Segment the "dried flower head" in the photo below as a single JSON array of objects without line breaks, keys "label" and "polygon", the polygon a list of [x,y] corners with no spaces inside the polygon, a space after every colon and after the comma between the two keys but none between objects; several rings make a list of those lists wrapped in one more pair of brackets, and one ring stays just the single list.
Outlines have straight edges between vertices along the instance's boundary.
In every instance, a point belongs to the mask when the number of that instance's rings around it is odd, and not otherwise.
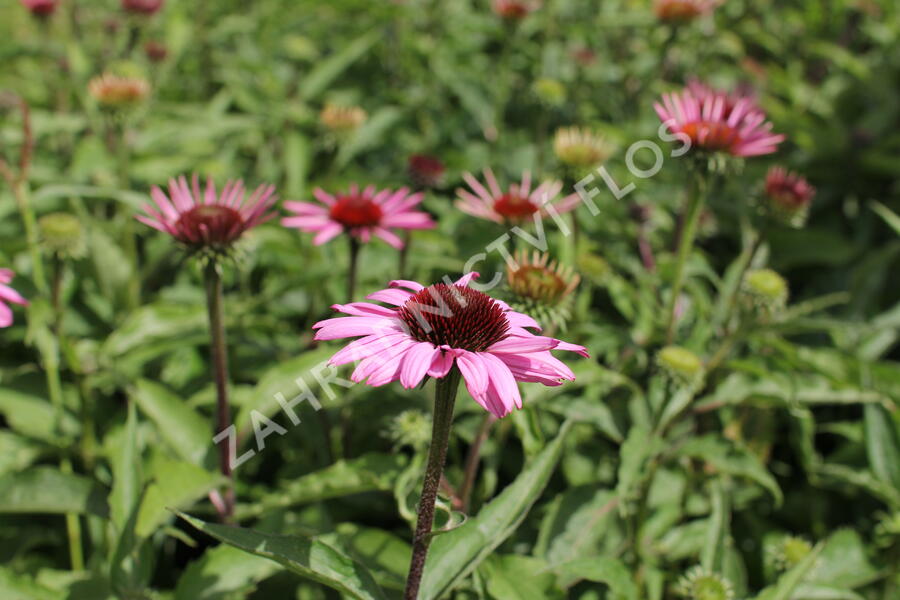
[{"label": "dried flower head", "polygon": [[60,0],[20,0],[21,4],[33,15],[40,18],[46,18],[53,14],[57,8]]},{"label": "dried flower head", "polygon": [[572,127],[557,128],[554,138],[554,152],[558,159],[567,166],[580,169],[589,169],[602,165],[612,153],[612,146],[606,141],[604,137],[586,128]]},{"label": "dried flower head", "polygon": [[551,261],[548,254],[535,251],[530,255],[525,250],[517,252],[514,256],[515,265],[507,263],[507,285],[510,295],[509,299],[511,307],[518,311],[533,315],[538,322],[546,326],[553,325],[563,330],[571,314],[571,296],[580,281],[580,276],[569,267],[560,266],[556,261]]},{"label": "dried flower head", "polygon": [[154,14],[162,8],[165,0],[121,0],[122,9],[126,11],[137,14],[150,15]]},{"label": "dried flower head", "polygon": [[445,167],[441,160],[432,156],[417,154],[409,157],[408,162],[408,174],[410,181],[415,188],[422,189],[436,188],[441,186],[445,171]]},{"label": "dried flower head", "polygon": [[157,186],[152,187],[152,196],[155,206],[148,204],[143,207],[148,216],[140,215],[136,217],[141,222],[160,231],[167,233],[193,253],[212,255],[228,254],[234,244],[245,232],[275,216],[271,209],[276,201],[274,185],[260,185],[249,198],[245,200],[245,189],[242,181],[228,181],[219,195],[211,178],[207,182],[205,189],[201,189],[199,179],[195,174],[190,185],[185,177],[169,180],[169,196]]},{"label": "dried flower head", "polygon": [[532,13],[540,8],[541,4],[540,0],[493,0],[492,4],[492,8],[495,14],[505,19],[513,21],[520,20]]},{"label": "dried flower head", "polygon": [[676,585],[676,590],[679,595],[690,600],[734,600],[734,592],[732,584],[723,576],[706,570],[702,567],[696,566],[683,575]]},{"label": "dried flower head", "polygon": [[75,259],[83,257],[87,251],[81,221],[73,215],[65,213],[53,213],[41,217],[38,224],[41,236],[42,245],[52,254],[58,257]]},{"label": "dried flower head", "polygon": [[357,106],[342,106],[331,104],[327,104],[322,110],[319,116],[320,122],[325,128],[334,133],[339,134],[345,134],[354,131],[367,121],[368,116],[365,110]]},{"label": "dried flower head", "polygon": [[662,21],[674,24],[681,24],[689,22],[703,15],[710,13],[718,4],[718,0],[656,0],[654,7],[657,18]]},{"label": "dried flower head", "polygon": [[90,80],[88,87],[89,93],[101,106],[111,109],[123,109],[132,107],[143,101],[150,94],[150,85],[146,80],[136,77],[123,77],[107,73]]},{"label": "dried flower head", "polygon": [[810,205],[815,194],[815,188],[804,178],[779,166],[774,166],[768,171],[765,182],[766,207],[768,214],[780,222],[793,227],[801,227],[805,224],[808,217]]}]

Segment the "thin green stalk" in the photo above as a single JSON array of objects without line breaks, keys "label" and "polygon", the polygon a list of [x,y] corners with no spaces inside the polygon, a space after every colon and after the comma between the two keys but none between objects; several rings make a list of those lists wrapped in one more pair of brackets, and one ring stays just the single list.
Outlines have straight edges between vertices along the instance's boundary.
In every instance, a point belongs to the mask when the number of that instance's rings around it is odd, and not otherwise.
[{"label": "thin green stalk", "polygon": [[[66,513],[65,518],[69,546],[70,562],[73,571],[80,571],[84,570],[84,561],[82,543],[81,523],[77,514],[73,513]],[[72,473],[72,466],[69,459],[62,459],[61,464],[61,471],[65,473]]]},{"label": "thin green stalk", "polygon": [[358,259],[360,248],[360,242],[352,235],[348,235],[350,250],[349,248],[350,259],[347,284],[347,294],[348,302],[352,302],[355,296],[358,271]]},{"label": "thin green stalk", "polygon": [[463,482],[459,490],[460,509],[463,513],[467,513],[470,505],[471,495],[480,462],[480,451],[492,428],[497,419],[493,414],[487,413],[484,417],[474,440],[471,445],[465,462]]},{"label": "thin green stalk", "polygon": [[19,211],[21,215],[26,236],[26,241],[32,264],[32,279],[38,291],[45,295],[48,291],[48,285],[45,275],[38,238],[35,216],[29,199],[30,195],[29,187],[27,181],[20,181],[13,187],[13,192]]},{"label": "thin green stalk", "polygon": [[[214,259],[209,259],[204,270],[211,344],[211,358],[216,391],[216,422],[214,434],[227,429],[231,424],[230,406],[228,396],[228,375],[227,350],[223,311],[223,287],[218,262]],[[228,481],[224,496],[224,509],[223,520],[228,520],[233,515],[235,502],[233,475],[230,460],[227,438],[219,442],[219,459],[221,472]]]},{"label": "thin green stalk", "polygon": [[416,600],[424,570],[425,562],[432,535],[435,505],[449,442],[455,399],[460,379],[460,374],[457,368],[453,367],[446,377],[436,380],[435,402],[431,443],[427,461],[422,493],[419,504],[417,525],[413,537],[412,556],[404,596],[404,600]]},{"label": "thin green stalk", "polygon": [[668,344],[673,343],[677,324],[677,303],[683,287],[686,264],[693,248],[700,217],[704,203],[703,192],[703,183],[700,175],[696,175],[689,186],[688,195],[688,204],[685,222],[678,245],[674,276],[669,304],[667,311],[669,321],[668,322],[666,338]]}]

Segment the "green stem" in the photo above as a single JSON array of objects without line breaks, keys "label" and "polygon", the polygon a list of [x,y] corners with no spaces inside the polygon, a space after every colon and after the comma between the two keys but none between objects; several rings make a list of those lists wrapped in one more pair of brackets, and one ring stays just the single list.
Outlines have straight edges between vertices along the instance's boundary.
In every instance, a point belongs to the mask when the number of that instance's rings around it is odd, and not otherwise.
[{"label": "green stem", "polygon": [[431,445],[429,450],[421,498],[419,503],[417,524],[413,539],[412,556],[404,596],[405,600],[416,600],[424,569],[426,556],[431,538],[436,498],[446,457],[452,423],[454,404],[460,378],[459,370],[454,366],[446,376],[436,381],[435,402]]},{"label": "green stem", "polygon": [[[225,430],[232,425],[228,395],[228,375],[227,350],[223,312],[223,287],[218,262],[214,259],[209,259],[204,270],[211,343],[211,357],[216,390],[216,417],[215,434]],[[233,474],[231,467],[227,438],[219,442],[219,459],[221,472],[228,481],[224,496],[225,509],[222,518],[227,521],[233,514],[235,504]]]},{"label": "green stem", "polygon": [[398,269],[399,277],[404,278],[408,275],[406,272],[407,268],[409,251],[412,237],[410,229],[403,232],[403,247],[399,250]]},{"label": "green stem", "polygon": [[347,290],[347,294],[348,302],[352,302],[354,298],[356,289],[358,266],[358,259],[360,247],[360,242],[352,235],[348,235],[350,248],[349,252],[350,256],[350,262],[348,271]]},{"label": "green stem", "polygon": [[[73,571],[80,571],[84,570],[84,561],[82,545],[81,525],[78,514],[73,513],[66,513],[65,518],[68,538],[70,559],[71,567]],[[72,469],[71,462],[67,459],[62,459],[61,464],[61,471],[65,473],[71,473]]]},{"label": "green stem", "polygon": [[459,490],[460,508],[462,512],[467,513],[469,508],[472,492],[480,461],[480,451],[492,428],[497,419],[494,415],[488,412],[483,419],[475,438],[470,446],[465,465],[463,482]]},{"label": "green stem", "polygon": [[48,286],[44,271],[38,239],[36,221],[29,199],[30,193],[28,183],[20,180],[12,190],[21,215],[26,236],[26,241],[32,264],[32,279],[37,289],[42,293],[48,293]]},{"label": "green stem", "polygon": [[688,204],[685,223],[683,227],[678,245],[674,276],[667,314],[669,318],[666,337],[668,345],[673,343],[677,326],[677,303],[683,287],[686,263],[693,249],[698,224],[704,203],[701,177],[697,174],[689,187],[688,196]]}]

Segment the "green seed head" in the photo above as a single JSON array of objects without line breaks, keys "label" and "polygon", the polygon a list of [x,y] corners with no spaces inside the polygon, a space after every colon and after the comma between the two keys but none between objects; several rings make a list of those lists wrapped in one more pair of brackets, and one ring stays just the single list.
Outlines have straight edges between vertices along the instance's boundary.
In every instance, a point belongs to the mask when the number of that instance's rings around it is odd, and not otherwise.
[{"label": "green seed head", "polygon": [[745,276],[742,286],[742,290],[746,306],[752,310],[759,312],[763,316],[770,316],[784,308],[787,303],[789,292],[788,283],[781,275],[770,269],[761,269],[748,272]]},{"label": "green seed head", "polygon": [[86,252],[83,230],[80,221],[72,215],[64,213],[52,213],[40,218],[39,227],[43,245],[53,255],[66,258],[81,258]]},{"label": "green seed head", "polygon": [[698,566],[687,572],[679,581],[676,588],[679,595],[690,600],[733,600],[734,596],[733,588],[730,582],[722,576],[708,571]]},{"label": "green seed head", "polygon": [[692,381],[702,372],[703,366],[702,360],[695,354],[688,349],[678,346],[668,346],[661,349],[657,355],[657,363],[671,378],[686,382]]}]

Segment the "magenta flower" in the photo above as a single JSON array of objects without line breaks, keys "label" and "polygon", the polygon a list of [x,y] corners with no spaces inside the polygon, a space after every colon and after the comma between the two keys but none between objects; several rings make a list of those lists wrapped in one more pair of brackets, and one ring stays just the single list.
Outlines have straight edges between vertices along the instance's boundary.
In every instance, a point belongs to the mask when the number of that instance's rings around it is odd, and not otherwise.
[{"label": "magenta flower", "polygon": [[564,187],[561,181],[545,181],[532,190],[531,172],[525,170],[520,184],[511,184],[506,192],[501,189],[492,170],[487,167],[483,172],[487,184],[487,188],[470,173],[466,173],[462,176],[472,191],[461,188],[457,189],[458,199],[456,204],[459,209],[471,215],[501,223],[520,223],[532,218],[536,214],[543,218],[552,211],[556,213],[566,213],[576,208],[581,199],[577,193],[570,194],[557,202],[555,200]]},{"label": "magenta flower", "polygon": [[59,0],[20,0],[21,4],[35,16],[46,17],[52,14],[56,10]]},{"label": "magenta flower", "polygon": [[662,104],[656,103],[654,107],[660,119],[673,134],[685,134],[695,148],[715,152],[724,152],[741,157],[769,154],[775,152],[778,144],[784,140],[784,136],[771,133],[772,125],[766,121],[766,115],[757,105],[752,97],[718,91],[693,81],[687,88],[678,93],[664,94]]},{"label": "magenta flower", "polygon": [[7,284],[11,283],[14,276],[14,272],[8,269],[0,269],[0,328],[9,327],[13,322],[13,313],[7,303],[12,303],[20,305],[27,306],[28,302],[15,290]]},{"label": "magenta flower", "polygon": [[141,222],[160,231],[167,233],[193,251],[204,250],[216,252],[224,252],[248,230],[274,217],[275,213],[269,212],[276,200],[273,185],[260,185],[246,201],[243,181],[228,181],[219,196],[211,177],[207,182],[205,190],[201,190],[199,178],[195,175],[190,186],[184,176],[169,181],[169,197],[157,186],[152,187],[152,198],[156,207],[148,204],[143,207],[148,216],[140,215],[136,217]]},{"label": "magenta flower", "polygon": [[403,248],[403,241],[390,229],[402,229],[409,230],[434,228],[435,224],[428,214],[414,209],[422,201],[423,195],[419,193],[410,194],[406,187],[395,191],[385,189],[378,191],[373,184],[362,190],[354,183],[346,193],[332,195],[317,187],[312,193],[321,204],[309,202],[284,202],[285,208],[297,215],[281,219],[284,226],[316,234],[313,240],[314,245],[322,245],[344,232],[367,244],[375,235],[395,248]]},{"label": "magenta flower", "polygon": [[558,386],[564,380],[574,380],[574,374],[567,366],[551,355],[550,350],[565,350],[588,356],[586,349],[557,339],[535,335],[526,329],[541,329],[531,317],[514,311],[506,304],[467,286],[478,273],[469,273],[451,285],[440,283],[427,287],[412,281],[391,281],[388,288],[371,294],[366,298],[391,305],[387,307],[365,302],[335,305],[333,309],[351,316],[328,319],[314,324],[316,341],[359,337],[329,359],[330,364],[340,365],[360,360],[350,379],[377,387],[398,380],[406,388],[416,387],[427,376],[443,379],[456,364],[472,397],[489,412],[500,418],[523,405],[516,381],[541,383],[548,386]]},{"label": "magenta flower", "polygon": [[802,226],[806,221],[812,201],[816,192],[815,188],[803,177],[780,166],[774,166],[769,169],[765,181],[765,192],[769,210],[772,215],[787,224],[796,227]]}]

